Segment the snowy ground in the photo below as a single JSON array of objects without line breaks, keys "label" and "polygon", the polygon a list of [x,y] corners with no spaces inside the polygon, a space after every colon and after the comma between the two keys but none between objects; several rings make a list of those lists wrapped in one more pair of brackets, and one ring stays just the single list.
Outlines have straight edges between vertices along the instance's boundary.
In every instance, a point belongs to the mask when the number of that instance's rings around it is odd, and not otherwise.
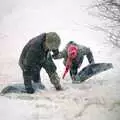
[{"label": "snowy ground", "polygon": [[[46,90],[39,91],[32,95],[24,94],[9,94],[5,96],[0,96],[0,120],[52,120],[120,120],[120,80],[120,49],[113,47],[109,42],[104,39],[104,35],[102,33],[93,31],[88,28],[87,25],[92,24],[98,21],[88,15],[84,8],[91,3],[91,0],[84,0],[84,2],[80,2],[79,0],[65,0],[57,1],[51,0],[51,2],[47,0],[40,1],[38,0],[10,0],[9,2],[5,0],[0,0],[0,55],[0,89],[9,84],[16,83],[22,83],[23,81],[22,74],[20,69],[18,63],[19,56],[23,47],[27,42],[31,38],[43,32],[56,31],[60,36],[62,40],[61,46],[61,50],[69,40],[75,40],[76,42],[90,47],[93,52],[96,62],[112,62],[114,67],[115,68],[95,76],[91,78],[87,81],[81,84],[72,84],[69,75],[67,75],[65,80],[61,79],[61,83],[65,90],[58,92],[54,89],[50,82],[48,76],[43,69],[41,73],[42,80],[46,87]],[[58,67],[58,72],[61,77],[63,73],[64,67],[61,60],[56,60],[55,62]],[[86,58],[82,66],[82,67],[88,64]]]}]

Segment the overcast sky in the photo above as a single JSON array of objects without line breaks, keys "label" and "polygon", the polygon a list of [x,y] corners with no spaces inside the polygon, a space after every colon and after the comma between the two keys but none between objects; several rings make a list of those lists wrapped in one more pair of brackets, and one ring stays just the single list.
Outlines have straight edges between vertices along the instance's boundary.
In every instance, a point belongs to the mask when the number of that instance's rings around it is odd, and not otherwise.
[{"label": "overcast sky", "polygon": [[64,47],[67,42],[72,40],[80,44],[86,45],[96,52],[98,52],[95,47],[98,43],[99,45],[98,41],[101,42],[104,37],[102,33],[100,32],[94,32],[96,31],[90,29],[89,27],[90,25],[94,25],[99,22],[100,22],[99,19],[92,16],[88,14],[87,8],[92,4],[93,4],[92,0],[82,0],[84,1],[78,0],[49,0],[51,1],[45,0],[8,0],[10,1],[4,0],[0,0],[0,40],[1,44],[0,51],[0,56],[1,58],[5,58],[7,53],[7,57],[13,57],[17,59],[18,60],[20,54],[25,44],[33,37],[44,32],[54,31],[58,33],[62,39],[60,49]]}]

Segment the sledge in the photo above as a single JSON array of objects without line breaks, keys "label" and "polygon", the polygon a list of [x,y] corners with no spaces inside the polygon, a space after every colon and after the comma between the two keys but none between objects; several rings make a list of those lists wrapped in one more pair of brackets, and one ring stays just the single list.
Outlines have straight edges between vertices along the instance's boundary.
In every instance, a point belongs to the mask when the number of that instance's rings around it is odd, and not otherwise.
[{"label": "sledge", "polygon": [[[24,85],[25,84],[20,83],[22,84],[15,84],[9,85],[5,87],[1,90],[0,95],[2,95],[10,93],[26,93],[26,91]],[[42,88],[38,85],[40,84],[35,83],[32,83],[32,86],[35,91],[37,91],[45,89],[46,88]]]},{"label": "sledge", "polygon": [[75,77],[75,80],[72,81],[72,83],[79,83],[83,82],[91,77],[100,73],[108,70],[112,68],[113,68],[113,67],[112,63],[96,63],[88,65],[85,67],[80,71],[78,73]]}]

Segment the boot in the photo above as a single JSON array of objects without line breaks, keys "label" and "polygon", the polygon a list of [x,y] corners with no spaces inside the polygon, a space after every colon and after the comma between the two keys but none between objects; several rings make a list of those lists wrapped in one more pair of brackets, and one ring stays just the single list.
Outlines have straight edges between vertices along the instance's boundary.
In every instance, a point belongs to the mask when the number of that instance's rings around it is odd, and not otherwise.
[{"label": "boot", "polygon": [[22,76],[24,77],[24,81],[25,89],[28,94],[33,94],[35,91],[32,86],[31,76]]},{"label": "boot", "polygon": [[32,94],[36,91],[31,87],[29,88],[25,88],[27,93],[30,94]]}]

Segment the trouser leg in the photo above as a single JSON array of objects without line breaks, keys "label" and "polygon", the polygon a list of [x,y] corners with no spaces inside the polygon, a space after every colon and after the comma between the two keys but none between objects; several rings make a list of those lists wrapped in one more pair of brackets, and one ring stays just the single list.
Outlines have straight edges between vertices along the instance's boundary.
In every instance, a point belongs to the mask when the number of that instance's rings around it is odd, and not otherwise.
[{"label": "trouser leg", "polygon": [[70,76],[73,81],[75,76],[76,74],[77,76],[77,72],[78,70],[77,69],[79,68],[71,68],[70,72]]},{"label": "trouser leg", "polygon": [[46,87],[42,84],[41,80],[40,73],[41,68],[37,67],[33,69],[32,72],[32,79],[34,83],[34,85],[39,87],[40,89],[44,89]]},{"label": "trouser leg", "polygon": [[27,70],[24,70],[23,73],[24,83],[26,91],[26,92],[32,94],[30,93],[34,93],[34,89],[32,87],[32,78],[31,71]]},{"label": "trouser leg", "polygon": [[77,75],[78,71],[78,69],[81,65],[83,61],[84,57],[80,57],[82,58],[79,58],[79,60],[76,60],[72,62],[72,65],[70,71],[70,77],[73,79],[71,80],[75,80],[75,76]]},{"label": "trouser leg", "polygon": [[70,71],[70,75],[72,78],[72,76],[77,74],[77,68],[74,68],[73,70],[73,67]]},{"label": "trouser leg", "polygon": [[32,79],[34,83],[36,83],[41,82],[40,73],[40,69],[36,68],[35,67],[32,71]]}]

